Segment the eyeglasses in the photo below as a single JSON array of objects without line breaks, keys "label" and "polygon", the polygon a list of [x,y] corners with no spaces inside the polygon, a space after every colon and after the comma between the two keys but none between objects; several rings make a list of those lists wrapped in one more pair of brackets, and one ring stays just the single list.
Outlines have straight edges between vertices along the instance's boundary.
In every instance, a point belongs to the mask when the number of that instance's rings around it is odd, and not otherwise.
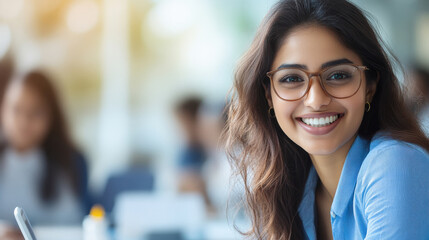
[{"label": "eyeglasses", "polygon": [[267,75],[269,77],[275,93],[280,98],[286,101],[295,101],[300,99],[306,95],[310,88],[312,83],[312,77],[317,76],[319,77],[320,84],[325,93],[329,96],[340,99],[351,97],[359,90],[362,80],[362,72],[370,69],[365,66],[359,66],[352,64],[343,64],[331,67],[313,73],[297,68],[282,68],[268,72]]}]

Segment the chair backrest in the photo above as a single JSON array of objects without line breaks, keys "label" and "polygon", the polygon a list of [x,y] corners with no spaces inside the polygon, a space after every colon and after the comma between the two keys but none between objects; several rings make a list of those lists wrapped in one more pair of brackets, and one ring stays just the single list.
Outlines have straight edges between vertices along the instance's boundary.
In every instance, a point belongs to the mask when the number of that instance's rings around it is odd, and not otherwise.
[{"label": "chair backrest", "polygon": [[114,212],[117,232],[119,239],[140,239],[154,232],[163,233],[179,232],[183,235],[185,239],[201,239],[202,230],[205,217],[205,207],[203,197],[196,194],[170,194],[148,193],[124,193],[119,196],[113,212]]},{"label": "chair backrest", "polygon": [[126,192],[135,191],[139,192],[144,191],[153,191],[154,187],[154,176],[149,170],[142,168],[133,168],[135,169],[130,169],[123,172],[112,175],[108,179],[101,197],[98,202],[104,207],[107,213],[111,213],[112,210],[115,204],[115,200],[121,193]]}]

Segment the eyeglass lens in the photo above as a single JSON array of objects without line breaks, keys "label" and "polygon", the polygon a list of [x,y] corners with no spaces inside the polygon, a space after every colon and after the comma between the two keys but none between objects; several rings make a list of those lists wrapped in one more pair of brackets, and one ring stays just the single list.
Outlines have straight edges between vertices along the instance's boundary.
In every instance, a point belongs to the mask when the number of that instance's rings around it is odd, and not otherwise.
[{"label": "eyeglass lens", "polygon": [[[360,86],[361,76],[360,72],[356,66],[350,65],[339,65],[327,69],[320,73],[320,81],[324,90],[333,97],[342,98],[348,97],[354,94]],[[293,100],[298,99],[304,96],[308,90],[310,81],[308,74],[300,69],[290,68],[286,68],[275,72],[272,78],[275,90],[280,97],[287,100]]]}]

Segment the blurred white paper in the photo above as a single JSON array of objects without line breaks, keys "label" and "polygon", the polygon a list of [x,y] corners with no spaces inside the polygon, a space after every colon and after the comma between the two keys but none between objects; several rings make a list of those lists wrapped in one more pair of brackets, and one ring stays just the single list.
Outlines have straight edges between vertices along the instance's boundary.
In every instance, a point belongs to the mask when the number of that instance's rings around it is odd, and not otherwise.
[{"label": "blurred white paper", "polygon": [[203,198],[199,195],[195,194],[168,194],[146,193],[124,193],[117,198],[114,209],[114,213],[117,230],[117,235],[119,239],[140,239],[149,233],[156,232],[167,232],[178,231],[182,233],[185,239],[201,239],[205,215],[205,207]]},{"label": "blurred white paper", "polygon": [[82,240],[82,227],[80,226],[35,226],[34,229],[35,234],[38,240],[56,240],[60,239],[63,240]]}]

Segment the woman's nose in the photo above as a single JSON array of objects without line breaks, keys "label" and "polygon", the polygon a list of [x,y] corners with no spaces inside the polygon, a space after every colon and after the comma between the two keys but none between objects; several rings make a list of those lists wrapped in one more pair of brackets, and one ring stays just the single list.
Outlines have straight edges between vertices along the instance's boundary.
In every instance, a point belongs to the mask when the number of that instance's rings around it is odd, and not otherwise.
[{"label": "woman's nose", "polygon": [[331,102],[331,98],[324,90],[321,85],[320,80],[319,82],[320,77],[316,76],[312,76],[314,77],[310,78],[309,85],[309,89],[305,97],[304,98],[304,105],[311,108],[316,111],[321,110],[325,107]]}]

